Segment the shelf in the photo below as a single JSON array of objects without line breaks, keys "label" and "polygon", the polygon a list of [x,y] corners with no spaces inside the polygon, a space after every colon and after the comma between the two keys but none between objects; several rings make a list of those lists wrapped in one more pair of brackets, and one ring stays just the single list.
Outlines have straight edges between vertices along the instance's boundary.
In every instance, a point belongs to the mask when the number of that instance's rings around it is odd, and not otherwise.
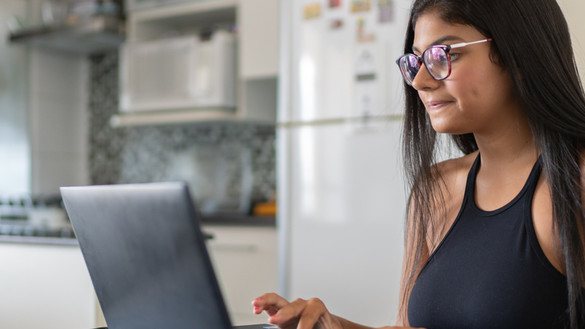
[{"label": "shelf", "polygon": [[36,47],[48,48],[81,54],[89,54],[115,50],[124,42],[124,37],[120,30],[121,23],[116,18],[103,16],[94,18],[89,22],[82,25],[75,25],[43,26],[31,28],[27,28],[10,34],[9,39],[10,43],[30,45]]},{"label": "shelf", "polygon": [[169,125],[174,124],[197,123],[222,122],[249,123],[268,125],[274,125],[274,122],[270,122],[262,120],[244,119],[233,111],[235,109],[217,108],[203,108],[205,109],[183,110],[145,111],[143,112],[122,112],[111,117],[110,124],[113,127],[144,126],[145,125]]}]

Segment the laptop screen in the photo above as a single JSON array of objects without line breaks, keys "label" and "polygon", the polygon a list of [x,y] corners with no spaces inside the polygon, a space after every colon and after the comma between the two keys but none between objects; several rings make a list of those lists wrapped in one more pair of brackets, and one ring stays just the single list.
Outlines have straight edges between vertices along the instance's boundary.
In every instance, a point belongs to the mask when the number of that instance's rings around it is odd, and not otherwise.
[{"label": "laptop screen", "polygon": [[91,277],[99,301],[109,328],[139,329],[148,328],[187,328],[224,329],[231,327],[226,308],[209,258],[193,204],[187,186],[182,183],[150,183],[144,184],[92,186],[61,188],[63,199]]}]

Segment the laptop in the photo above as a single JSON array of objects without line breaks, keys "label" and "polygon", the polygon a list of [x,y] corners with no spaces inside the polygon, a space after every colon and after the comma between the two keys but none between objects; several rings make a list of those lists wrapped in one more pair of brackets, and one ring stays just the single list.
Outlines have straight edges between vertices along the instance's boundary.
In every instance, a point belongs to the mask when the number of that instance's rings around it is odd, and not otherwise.
[{"label": "laptop", "polygon": [[157,329],[161,328],[186,329],[226,329],[230,328],[263,329],[276,327],[264,324],[241,326],[232,326],[206,247],[198,216],[187,185],[183,183],[147,183],[143,184],[61,187],[61,192],[66,210],[70,219],[106,321],[110,329]]}]

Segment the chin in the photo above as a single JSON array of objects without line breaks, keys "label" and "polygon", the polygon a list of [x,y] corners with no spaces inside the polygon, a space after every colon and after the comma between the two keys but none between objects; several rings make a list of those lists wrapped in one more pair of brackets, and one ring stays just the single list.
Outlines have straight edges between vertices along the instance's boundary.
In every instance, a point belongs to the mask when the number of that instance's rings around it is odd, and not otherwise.
[{"label": "chin", "polygon": [[431,123],[433,130],[434,130],[438,133],[454,135],[461,135],[465,134],[470,133],[468,130],[460,129],[456,127],[451,126]]}]

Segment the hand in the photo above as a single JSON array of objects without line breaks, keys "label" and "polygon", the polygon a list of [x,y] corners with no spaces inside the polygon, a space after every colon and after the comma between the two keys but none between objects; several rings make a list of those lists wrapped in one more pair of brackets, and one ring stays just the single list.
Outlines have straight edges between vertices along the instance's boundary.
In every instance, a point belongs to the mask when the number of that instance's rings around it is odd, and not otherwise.
[{"label": "hand", "polygon": [[344,329],[337,317],[331,315],[321,300],[313,298],[307,300],[299,299],[289,303],[285,298],[273,293],[267,293],[255,299],[252,303],[254,307],[254,313],[259,314],[264,310],[269,316],[269,323],[277,326],[282,329]]}]

